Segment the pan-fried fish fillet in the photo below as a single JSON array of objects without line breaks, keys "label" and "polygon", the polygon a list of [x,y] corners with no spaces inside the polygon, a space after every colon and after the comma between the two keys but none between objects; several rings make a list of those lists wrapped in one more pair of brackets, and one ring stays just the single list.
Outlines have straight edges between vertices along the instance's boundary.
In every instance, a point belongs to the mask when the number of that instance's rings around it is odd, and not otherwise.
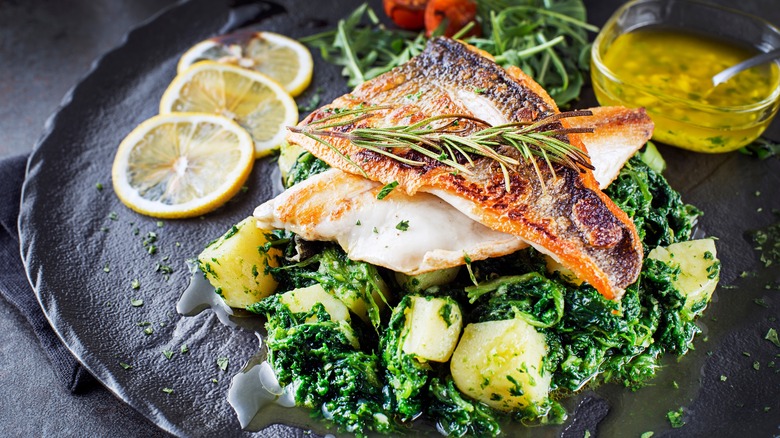
[{"label": "pan-fried fish fillet", "polygon": [[[412,196],[396,190],[384,199],[376,199],[382,184],[336,169],[331,169],[293,186],[275,198],[259,206],[254,213],[259,227],[264,229],[279,228],[294,232],[307,240],[337,241],[352,260],[360,260],[410,275],[462,265],[466,253],[473,261],[505,255],[529,246],[518,237],[492,230],[474,221],[437,197],[423,192]],[[594,114],[590,124],[596,131],[582,140],[588,148],[595,168],[593,172],[603,189],[615,178],[623,164],[647,141],[649,134],[640,133],[635,120],[642,121],[648,119],[643,111],[608,107],[590,109]],[[404,232],[396,228],[403,220],[409,226]]]},{"label": "pan-fried fish fillet", "polygon": [[596,107],[588,109],[594,114],[589,117],[575,117],[567,119],[568,124],[574,128],[592,128],[595,132],[583,134],[574,134],[584,145],[591,159],[591,163],[594,167],[593,174],[599,184],[599,188],[604,189],[616,178],[624,164],[651,138],[653,130],[653,124],[643,109],[629,109],[622,107]]},{"label": "pan-fried fish fillet", "polygon": [[[456,173],[451,168],[411,150],[394,150],[396,154],[427,163],[423,166],[410,166],[399,161],[356,146],[344,139],[330,138],[333,148],[304,135],[292,133],[287,137],[338,169],[354,173],[365,172],[367,178],[386,184],[397,180],[401,189],[411,196],[420,191],[434,194],[476,221],[494,230],[517,236],[572,270],[580,278],[588,282],[607,298],[620,298],[627,286],[637,279],[642,263],[642,247],[632,221],[600,191],[592,173],[556,165],[553,172],[542,164],[540,174],[530,164],[522,164],[509,172],[510,190],[506,189],[503,174],[495,163],[488,159],[476,159],[472,174]],[[381,106],[386,109],[371,111],[364,119],[335,128],[345,133],[357,127],[376,127],[406,125],[434,115],[458,113],[474,115],[492,124],[514,121],[532,121],[557,113],[557,106],[542,88],[517,68],[502,69],[482,53],[462,43],[444,38],[432,39],[424,52],[407,63],[358,87],[351,93],[336,99],[333,103],[312,113],[301,125],[306,125],[344,109]],[[476,123],[464,122],[461,127],[465,131],[477,129]],[[580,140],[572,135],[569,140],[575,146],[583,148]],[[500,151],[520,158],[514,149]],[[567,128],[569,121],[564,119],[560,123]]]},{"label": "pan-fried fish fillet", "polygon": [[293,232],[308,240],[325,240],[338,242],[351,259],[364,261],[411,275],[462,265],[466,252],[474,261],[509,254],[529,246],[516,236],[493,230],[467,217],[441,199],[426,193],[410,196],[401,191],[395,191],[379,201],[377,196],[383,186],[379,183],[335,169],[331,169],[295,185],[275,198],[257,207],[254,214],[260,228],[267,229],[283,228]]}]

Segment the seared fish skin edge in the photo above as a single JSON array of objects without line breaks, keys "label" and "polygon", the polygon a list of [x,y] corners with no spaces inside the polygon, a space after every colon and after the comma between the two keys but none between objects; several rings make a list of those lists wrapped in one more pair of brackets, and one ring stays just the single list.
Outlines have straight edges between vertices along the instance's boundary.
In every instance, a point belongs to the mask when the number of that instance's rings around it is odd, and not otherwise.
[{"label": "seared fish skin edge", "polygon": [[[411,150],[393,151],[402,157],[425,162],[424,166],[412,166],[354,145],[347,139],[327,138],[337,150],[302,134],[290,133],[287,140],[303,147],[332,166],[351,173],[364,173],[369,179],[386,184],[395,181],[409,196],[421,190],[438,196],[468,216],[492,229],[517,236],[567,267],[609,299],[620,299],[626,287],[636,281],[642,266],[643,252],[642,245],[633,223],[600,189],[591,171],[556,165],[552,171],[540,160],[541,177],[531,164],[524,162],[509,171],[510,191],[506,189],[504,176],[496,163],[489,159],[476,159],[473,174],[456,173],[449,167]],[[542,88],[518,68],[501,68],[486,54],[458,41],[441,37],[431,40],[423,53],[398,68],[360,85],[352,92],[313,112],[298,126],[306,126],[334,113],[334,109],[386,106],[353,123],[333,128],[346,133],[360,127],[384,127],[410,124],[431,116],[446,114],[470,114],[494,125],[514,121],[534,121],[559,112],[554,102]],[[577,135],[569,135],[568,140],[573,146],[586,150]],[[479,129],[475,123],[465,122],[460,127],[465,131]],[[521,158],[515,149],[504,149],[500,153]],[[567,120],[561,119],[560,124],[568,128]]]}]

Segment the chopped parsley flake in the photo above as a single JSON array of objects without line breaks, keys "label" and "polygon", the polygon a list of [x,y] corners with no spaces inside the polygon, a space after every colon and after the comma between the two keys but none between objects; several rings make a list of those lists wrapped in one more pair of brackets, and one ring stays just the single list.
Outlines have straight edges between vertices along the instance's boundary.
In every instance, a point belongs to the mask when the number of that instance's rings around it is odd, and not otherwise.
[{"label": "chopped parsley flake", "polygon": [[103,185],[102,183],[96,183],[96,188],[98,191],[102,191],[104,186]]},{"label": "chopped parsley flake", "polygon": [[780,340],[778,337],[778,332],[773,328],[769,328],[769,329],[765,336],[765,339],[768,340],[778,347],[780,347]]},{"label": "chopped parsley flake", "polygon": [[640,436],[640,438],[650,438],[655,435],[653,431],[648,431],[643,433]]},{"label": "chopped parsley flake", "polygon": [[407,94],[405,97],[408,99],[416,101],[419,100],[423,93],[422,89],[417,92],[412,94]]},{"label": "chopped parsley flake", "polygon": [[409,227],[409,221],[407,220],[402,220],[396,225],[396,229],[400,230],[401,231],[407,231]]},{"label": "chopped parsley flake", "polygon": [[754,361],[753,363],[753,367],[756,371],[760,370],[760,363],[758,361]]},{"label": "chopped parsley flake", "polygon": [[225,371],[228,369],[229,363],[229,358],[227,357],[220,357],[216,359],[217,366],[221,369],[219,370]]},{"label": "chopped parsley flake", "polygon": [[148,336],[149,335],[153,334],[154,331],[152,327],[148,327],[143,330],[143,333]]},{"label": "chopped parsley flake", "polygon": [[376,198],[377,200],[381,200],[388,196],[398,185],[399,184],[396,180],[384,186],[377,195]]},{"label": "chopped parsley flake", "polygon": [[727,380],[727,376],[723,375],[721,375],[720,378],[721,381],[724,382]]},{"label": "chopped parsley flake", "polygon": [[106,263],[103,268],[103,270],[105,273],[109,273],[110,272],[110,268],[109,263]]},{"label": "chopped parsley flake", "polygon": [[188,348],[187,344],[182,344],[180,348],[180,352],[183,354],[187,353],[189,352],[189,348]]},{"label": "chopped parsley flake", "polygon": [[166,358],[166,359],[170,360],[172,357],[174,353],[173,351],[169,350],[163,350],[162,353]]},{"label": "chopped parsley flake", "polygon": [[140,307],[144,305],[144,303],[143,299],[131,299],[130,302],[133,307]]},{"label": "chopped parsley flake", "polygon": [[133,366],[129,364],[123,362],[119,362],[119,364],[123,369],[128,370],[133,368]]},{"label": "chopped parsley flake", "polygon": [[137,279],[133,279],[131,282],[131,288],[135,290],[139,289],[140,287],[140,281]]},{"label": "chopped parsley flake", "polygon": [[174,392],[174,390],[170,388],[166,387],[164,387],[163,389],[162,387],[162,392],[167,393],[165,394],[170,394]]},{"label": "chopped parsley flake", "polygon": [[112,211],[112,212],[109,213],[108,218],[113,221],[115,221],[119,218],[118,217],[117,213]]},{"label": "chopped parsley flake", "polygon": [[155,267],[155,271],[156,271],[168,274],[173,273],[173,269],[170,266],[157,263]]},{"label": "chopped parsley flake", "polygon": [[683,415],[684,415],[682,406],[678,410],[674,411],[669,411],[666,415],[669,422],[672,428],[680,428],[686,424],[683,419]]}]

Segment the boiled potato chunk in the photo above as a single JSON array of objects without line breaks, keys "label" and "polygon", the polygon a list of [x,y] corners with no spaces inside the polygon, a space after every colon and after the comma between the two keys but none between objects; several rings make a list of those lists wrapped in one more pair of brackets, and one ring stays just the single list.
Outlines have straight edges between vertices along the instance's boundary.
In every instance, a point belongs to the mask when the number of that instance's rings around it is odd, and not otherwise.
[{"label": "boiled potato chunk", "polygon": [[422,360],[441,362],[446,362],[450,357],[457,343],[462,327],[462,318],[461,311],[457,303],[449,298],[438,298],[410,296],[411,304],[406,310],[404,327],[401,335],[404,340],[402,347],[404,353],[413,355]]},{"label": "boiled potato chunk", "polygon": [[414,293],[423,291],[433,286],[437,286],[450,283],[456,278],[460,270],[460,266],[448,268],[411,276],[398,272],[395,273],[396,279],[401,287],[405,290]]},{"label": "boiled potato chunk", "polygon": [[281,145],[279,158],[277,163],[279,167],[281,175],[283,181],[286,180],[287,176],[301,154],[307,150],[296,144],[286,142]]},{"label": "boiled potato chunk", "polygon": [[550,387],[551,374],[543,370],[543,362],[548,350],[545,337],[522,319],[512,319],[469,324],[465,328],[463,334],[452,356],[450,369],[454,382],[461,392],[496,409],[508,412],[546,401]]},{"label": "boiled potato chunk", "polygon": [[687,312],[692,312],[693,307],[709,301],[719,281],[719,271],[720,263],[716,256],[716,247],[713,239],[702,239],[672,244],[667,247],[657,247],[648,253],[648,258],[659,260],[674,267],[678,266],[681,270],[677,280],[672,283],[686,297],[684,308]]},{"label": "boiled potato chunk", "polygon": [[286,305],[294,313],[306,312],[310,311],[315,304],[321,303],[330,316],[332,321],[350,321],[349,309],[339,300],[331,295],[319,284],[316,284],[311,286],[292,290],[284,293],[280,297],[281,302]]},{"label": "boiled potato chunk", "polygon": [[[339,300],[331,295],[318,283],[309,287],[299,288],[283,293],[280,297],[280,301],[288,307],[294,313],[308,312],[318,303],[322,304],[326,311],[330,316],[332,321],[337,323],[341,330],[355,349],[359,348],[359,342],[350,324],[351,321],[348,308]],[[317,318],[313,316],[306,319],[305,323],[313,323],[317,322]]]},{"label": "boiled potato chunk", "polygon": [[273,293],[277,287],[277,283],[271,275],[263,273],[267,262],[271,266],[277,266],[276,257],[280,254],[278,250],[272,249],[266,253],[257,249],[267,242],[264,231],[256,227],[256,220],[252,217],[248,217],[231,228],[228,232],[204,249],[198,257],[199,266],[201,270],[212,285],[230,307],[243,308],[257,302]]}]

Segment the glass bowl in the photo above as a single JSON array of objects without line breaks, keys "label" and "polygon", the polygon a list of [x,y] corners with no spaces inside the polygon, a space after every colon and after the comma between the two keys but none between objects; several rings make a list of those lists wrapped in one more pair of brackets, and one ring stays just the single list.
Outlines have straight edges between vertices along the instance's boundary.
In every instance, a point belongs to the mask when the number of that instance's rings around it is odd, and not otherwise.
[{"label": "glass bowl", "polygon": [[[619,74],[605,64],[605,57],[618,37],[639,29],[670,29],[712,37],[721,41],[731,41],[757,52],[767,52],[780,47],[780,31],[764,20],[738,11],[694,0],[635,0],[624,5],[610,18],[597,37],[592,47],[591,72],[594,91],[600,105],[621,105],[631,107],[645,107],[655,124],[654,140],[699,152],[715,153],[733,151],[755,140],[767,127],[777,112],[780,93],[780,70],[777,63],[770,63],[762,67],[767,74],[766,93],[758,96],[750,102],[733,104],[727,99],[714,104],[706,100],[709,93],[681,93],[689,86],[684,75],[674,75],[665,79],[664,87],[651,86],[645,77]],[[671,45],[662,49],[672,57],[678,48]],[[620,59],[621,64],[633,59]]]}]

